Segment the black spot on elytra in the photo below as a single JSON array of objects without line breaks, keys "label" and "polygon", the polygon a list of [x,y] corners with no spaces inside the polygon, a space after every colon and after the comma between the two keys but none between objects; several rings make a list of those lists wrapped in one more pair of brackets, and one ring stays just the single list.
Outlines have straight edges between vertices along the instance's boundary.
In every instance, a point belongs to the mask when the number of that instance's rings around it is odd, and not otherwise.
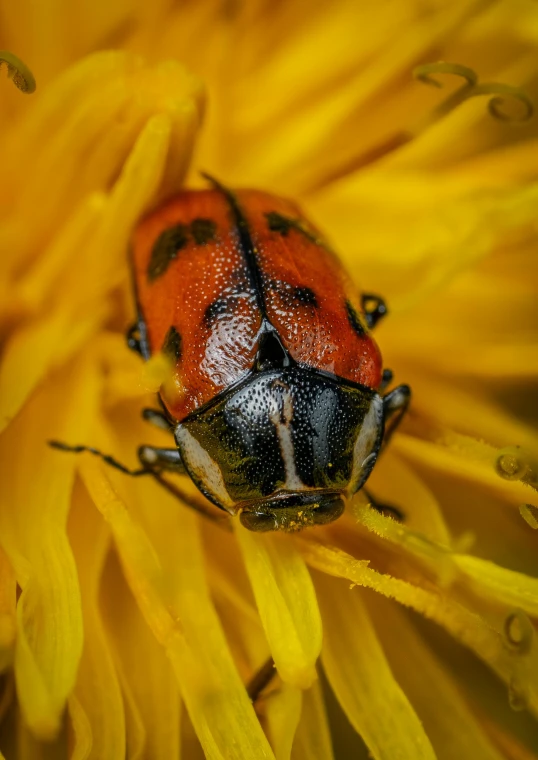
[{"label": "black spot on elytra", "polygon": [[177,257],[178,252],[188,244],[188,228],[184,225],[180,224],[166,230],[161,233],[153,247],[150,260],[147,271],[148,280],[151,282],[164,274],[173,260]]},{"label": "black spot on elytra", "polygon": [[270,212],[265,214],[268,224],[269,230],[277,232],[286,237],[288,233],[293,226],[293,220],[290,219],[281,215],[276,212]]},{"label": "black spot on elytra", "polygon": [[318,302],[315,293],[310,288],[306,287],[296,287],[293,291],[293,298],[301,303],[301,304],[308,305],[315,307],[318,307]]},{"label": "black spot on elytra", "polygon": [[217,227],[215,222],[212,219],[198,218],[191,221],[190,229],[195,242],[198,245],[205,245],[209,242],[215,240],[215,235]]},{"label": "black spot on elytra", "polygon": [[171,326],[167,332],[161,350],[164,355],[172,361],[176,362],[180,360],[182,352],[182,342],[180,334],[174,326]]},{"label": "black spot on elytra", "polygon": [[345,305],[348,318],[350,324],[353,329],[358,336],[361,337],[365,335],[365,328],[361,320],[359,315],[354,308],[352,304],[348,301],[346,301]]},{"label": "black spot on elytra", "polygon": [[298,306],[310,306],[316,308],[319,306],[316,295],[311,288],[304,286],[293,286],[287,282],[275,279],[271,279],[266,284],[266,288],[269,292],[273,292],[278,295],[281,300],[284,307],[292,310]]},{"label": "black spot on elytra", "polygon": [[224,298],[218,298],[209,304],[204,313],[203,320],[204,324],[208,327],[211,327],[217,319],[228,311],[228,299]]},{"label": "black spot on elytra", "polygon": [[177,256],[178,252],[189,244],[191,235],[195,245],[205,245],[210,241],[215,240],[216,228],[215,222],[210,219],[196,218],[188,225],[178,224],[162,232],[153,247],[147,272],[148,280],[152,282],[166,272],[170,264]]},{"label": "black spot on elytra", "polygon": [[283,237],[287,236],[290,230],[295,230],[303,235],[312,242],[318,244],[323,245],[322,241],[313,231],[308,228],[302,220],[287,217],[276,212],[269,212],[265,214],[267,221],[269,230],[280,233]]}]

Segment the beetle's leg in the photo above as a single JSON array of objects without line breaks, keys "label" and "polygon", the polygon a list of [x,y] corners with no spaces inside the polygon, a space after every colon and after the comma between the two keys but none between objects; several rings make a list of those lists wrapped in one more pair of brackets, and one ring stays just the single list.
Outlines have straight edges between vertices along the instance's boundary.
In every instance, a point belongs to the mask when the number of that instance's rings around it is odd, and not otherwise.
[{"label": "beetle's leg", "polygon": [[411,390],[409,386],[405,385],[400,385],[383,397],[384,414],[385,422],[385,431],[383,439],[383,447],[385,447],[399,424],[409,405],[411,396]]},{"label": "beetle's leg", "polygon": [[177,474],[184,474],[186,473],[178,448],[161,448],[148,445],[141,445],[138,450],[138,457],[141,463],[146,470],[157,471],[162,471],[162,470],[174,472]]},{"label": "beetle's leg", "polygon": [[69,445],[59,441],[51,440],[47,442],[51,447],[62,451],[76,453],[88,452],[101,458],[104,462],[126,474],[134,477],[143,475],[152,474],[146,467],[134,470],[127,467],[111,456],[103,453],[96,448],[82,445]]},{"label": "beetle's leg", "polygon": [[167,491],[181,502],[201,515],[226,530],[232,530],[229,516],[222,516],[221,511],[218,507],[210,505],[205,499],[198,498],[187,493],[173,483],[163,477],[159,470],[150,471],[155,480]]},{"label": "beetle's leg", "polygon": [[247,693],[252,702],[255,703],[265,688],[269,685],[277,673],[272,655],[271,655],[255,673],[246,686]]},{"label": "beetle's leg", "polygon": [[185,492],[164,478],[160,472],[164,471],[173,472],[177,474],[184,474],[185,470],[178,450],[145,446],[140,447],[138,453],[142,468],[138,469],[130,469],[111,456],[107,455],[92,447],[80,445],[73,446],[57,441],[49,441],[49,445],[59,450],[76,453],[88,452],[100,457],[103,461],[127,475],[135,477],[145,475],[150,475],[166,490],[187,506],[226,529],[231,529],[229,519],[216,514],[216,508],[211,507],[203,501]]},{"label": "beetle's leg", "polygon": [[406,516],[399,509],[393,506],[377,501],[368,489],[363,488],[362,491],[368,499],[369,506],[382,515],[388,517],[392,518],[399,522],[404,522]]},{"label": "beetle's leg", "polygon": [[361,299],[362,301],[362,307],[365,314],[366,321],[368,328],[372,329],[388,312],[388,311],[385,301],[379,296],[372,294],[363,294]]},{"label": "beetle's leg", "polygon": [[137,321],[132,324],[126,333],[126,341],[129,348],[139,354],[145,359],[149,359],[150,353],[145,322],[139,317]]},{"label": "beetle's leg", "polygon": [[216,507],[210,506],[205,500],[187,493],[175,484],[163,477],[162,472],[166,471],[178,474],[186,474],[185,468],[181,460],[181,456],[177,448],[160,448],[144,445],[138,448],[138,456],[141,463],[159,484],[172,495],[190,508],[201,514],[206,518],[218,524],[227,529],[232,529],[228,518],[219,514]]},{"label": "beetle's leg", "polygon": [[377,392],[381,393],[386,390],[386,389],[393,379],[393,374],[392,370],[388,369],[384,369],[382,373],[382,379],[379,387]]},{"label": "beetle's leg", "polygon": [[138,451],[138,456],[143,468],[134,470],[124,465],[113,457],[102,452],[96,448],[82,445],[76,445],[72,446],[59,441],[51,440],[49,446],[64,451],[76,453],[88,452],[99,457],[107,464],[130,476],[138,476],[152,474],[156,471],[166,470],[185,475],[185,471],[178,449],[159,448],[151,446],[141,446]]},{"label": "beetle's leg", "polygon": [[142,417],[151,424],[167,432],[173,432],[173,423],[171,423],[164,412],[150,408],[144,408],[142,411]]},{"label": "beetle's leg", "polygon": [[141,348],[140,343],[138,322],[134,322],[128,329],[125,335],[126,339],[127,345],[131,350],[141,355]]}]

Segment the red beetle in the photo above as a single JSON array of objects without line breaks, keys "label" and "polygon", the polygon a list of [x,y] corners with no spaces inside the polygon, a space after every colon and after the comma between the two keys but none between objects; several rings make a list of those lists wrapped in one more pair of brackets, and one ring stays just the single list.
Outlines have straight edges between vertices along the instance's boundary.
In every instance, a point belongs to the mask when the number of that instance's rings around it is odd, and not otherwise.
[{"label": "red beetle", "polygon": [[[345,500],[364,486],[382,446],[407,407],[411,390],[403,384],[384,396],[380,395],[393,376],[389,370],[383,370],[380,352],[369,331],[387,311],[382,298],[370,295],[359,297],[338,259],[294,203],[257,190],[230,190],[211,179],[212,189],[182,192],[143,220],[134,234],[132,254],[138,318],[128,335],[128,344],[146,359],[160,351],[172,362],[173,376],[159,391],[165,412],[145,410],[146,418],[174,432],[175,447],[167,449],[143,446],[138,451],[143,468],[134,472],[157,474],[164,470],[188,474],[202,493],[219,507],[240,518],[243,525],[253,531],[290,530],[329,522],[342,515]],[[87,449],[54,444],[74,451]],[[109,462],[126,469],[107,456]]]}]

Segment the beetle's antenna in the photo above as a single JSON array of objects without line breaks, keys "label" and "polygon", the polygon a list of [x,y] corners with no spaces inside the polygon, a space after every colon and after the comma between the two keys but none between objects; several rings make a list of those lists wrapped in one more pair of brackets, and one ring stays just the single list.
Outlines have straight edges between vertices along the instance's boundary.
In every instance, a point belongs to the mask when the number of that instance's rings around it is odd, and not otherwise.
[{"label": "beetle's antenna", "polygon": [[51,440],[47,442],[51,447],[62,451],[76,453],[88,452],[100,458],[106,463],[127,475],[133,476],[150,475],[166,490],[181,501],[185,505],[194,510],[220,527],[226,530],[231,530],[231,525],[228,517],[221,517],[217,514],[200,500],[183,491],[163,477],[159,471],[150,467],[133,470],[125,466],[109,455],[104,454],[100,451],[92,447],[81,445],[69,445],[59,441]]},{"label": "beetle's antenna", "polygon": [[199,174],[216,188],[220,190],[226,192],[226,188],[216,179],[208,173],[203,171]]},{"label": "beetle's antenna", "polygon": [[130,476],[140,476],[154,473],[150,469],[144,468],[133,470],[122,464],[111,456],[103,453],[97,449],[92,447],[81,445],[69,445],[59,441],[49,440],[48,445],[56,449],[67,452],[78,453],[88,452],[101,458],[107,464]]}]

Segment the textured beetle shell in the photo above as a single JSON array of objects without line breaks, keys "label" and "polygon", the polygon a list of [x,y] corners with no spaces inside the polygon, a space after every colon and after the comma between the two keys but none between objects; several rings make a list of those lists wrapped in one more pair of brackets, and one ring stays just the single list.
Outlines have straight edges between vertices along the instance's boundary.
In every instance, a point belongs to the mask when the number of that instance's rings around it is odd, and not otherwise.
[{"label": "textured beetle shell", "polygon": [[341,264],[293,203],[253,189],[235,192],[233,197],[245,223],[252,246],[251,257],[246,256],[240,231],[228,198],[218,189],[182,192],[143,221],[134,235],[132,252],[136,294],[150,354],[165,349],[174,363],[173,383],[167,383],[161,394],[171,416],[179,421],[229,387],[247,377],[255,362],[262,325],[269,322],[276,330],[294,361],[375,390],[381,381],[381,358],[377,345],[368,332],[358,296]]}]

